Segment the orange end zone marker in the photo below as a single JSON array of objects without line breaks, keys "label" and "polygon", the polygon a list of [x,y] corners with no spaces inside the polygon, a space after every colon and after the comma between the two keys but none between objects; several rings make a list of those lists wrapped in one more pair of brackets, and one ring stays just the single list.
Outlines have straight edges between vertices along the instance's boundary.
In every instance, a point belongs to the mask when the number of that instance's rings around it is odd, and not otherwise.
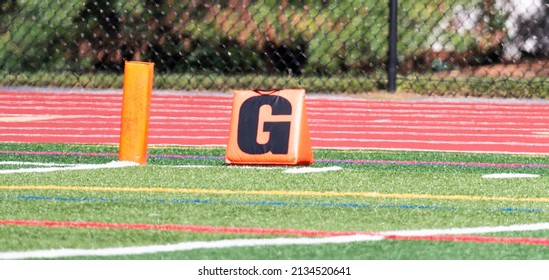
[{"label": "orange end zone marker", "polygon": [[291,165],[310,165],[313,161],[313,155],[307,121],[305,102],[305,89],[286,89],[269,91],[240,90],[234,91],[229,138],[225,160],[229,164]]},{"label": "orange end zone marker", "polygon": [[148,131],[150,112],[150,106],[153,82],[154,70],[154,63],[146,62],[126,62],[124,70],[122,111],[119,153],[119,161],[130,161],[135,162],[141,165],[145,165],[147,159]]}]

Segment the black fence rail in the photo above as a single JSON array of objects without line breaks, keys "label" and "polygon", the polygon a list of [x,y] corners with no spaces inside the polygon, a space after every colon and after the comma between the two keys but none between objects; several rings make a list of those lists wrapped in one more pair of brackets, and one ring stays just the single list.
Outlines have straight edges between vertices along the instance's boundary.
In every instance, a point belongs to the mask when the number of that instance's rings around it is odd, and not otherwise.
[{"label": "black fence rail", "polygon": [[[235,88],[303,87],[313,92],[365,92],[392,89],[430,94],[523,97],[547,97],[549,90],[549,0],[462,0],[438,1],[428,0],[402,1],[390,0],[383,2],[368,0],[141,0],[0,0],[0,86],[48,86],[106,88],[120,88],[124,60],[152,61],[156,64],[155,88],[225,90]],[[390,52],[390,6],[397,16],[394,51]],[[388,67],[391,61],[397,67]]]}]

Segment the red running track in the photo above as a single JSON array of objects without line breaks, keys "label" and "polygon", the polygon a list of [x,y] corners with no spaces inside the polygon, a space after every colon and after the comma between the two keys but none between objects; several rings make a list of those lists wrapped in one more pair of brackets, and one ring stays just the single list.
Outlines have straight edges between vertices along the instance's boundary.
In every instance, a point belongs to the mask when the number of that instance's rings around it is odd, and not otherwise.
[{"label": "red running track", "polygon": [[[388,101],[342,98],[308,95],[306,104],[313,148],[380,149],[510,153],[549,154],[549,103],[520,102],[460,101]],[[122,97],[121,92],[104,93],[65,93],[0,90],[0,142],[61,143],[104,143],[117,144],[119,140],[121,104]],[[149,139],[149,144],[217,146],[225,146],[227,141],[231,104],[231,95],[197,94],[153,93]]]}]

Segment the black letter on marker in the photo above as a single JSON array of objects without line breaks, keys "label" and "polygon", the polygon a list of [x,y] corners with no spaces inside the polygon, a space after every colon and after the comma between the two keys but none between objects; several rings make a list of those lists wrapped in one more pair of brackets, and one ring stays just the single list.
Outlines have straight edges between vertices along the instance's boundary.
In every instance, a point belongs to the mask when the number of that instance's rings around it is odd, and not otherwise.
[{"label": "black letter on marker", "polygon": [[291,115],[292,111],[291,103],[286,99],[280,96],[263,95],[250,98],[243,102],[239,112],[238,135],[237,139],[240,149],[244,152],[250,154],[264,154],[270,152],[274,154],[288,154],[289,136],[291,122],[264,122],[264,132],[270,132],[269,142],[262,144],[257,143],[257,133],[259,122],[259,113],[261,106],[268,105],[272,107],[272,115]]}]

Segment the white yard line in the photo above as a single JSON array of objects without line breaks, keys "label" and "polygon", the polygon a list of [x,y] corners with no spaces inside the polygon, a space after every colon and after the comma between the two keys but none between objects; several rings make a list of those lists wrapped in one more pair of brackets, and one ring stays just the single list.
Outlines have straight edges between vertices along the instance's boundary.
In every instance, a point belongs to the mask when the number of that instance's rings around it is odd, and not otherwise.
[{"label": "white yard line", "polygon": [[40,168],[24,168],[16,169],[0,170],[0,174],[26,173],[39,173],[59,171],[84,170],[104,169],[113,168],[119,168],[139,165],[137,163],[125,161],[114,161],[109,163],[101,164],[82,164],[66,166],[38,167]]},{"label": "white yard line", "polygon": [[292,174],[317,173],[319,173],[333,171],[338,171],[343,169],[342,167],[336,166],[331,166],[329,167],[299,167],[287,169],[283,171],[283,173]]},{"label": "white yard line", "polygon": [[377,241],[385,240],[385,236],[391,235],[394,236],[420,236],[443,235],[474,234],[480,234],[502,232],[549,230],[549,223],[538,223],[536,224],[526,224],[505,226],[462,228],[409,230],[380,232],[376,234],[368,235],[356,235],[316,238],[288,238],[236,239],[209,241],[200,241],[184,242],[173,244],[108,248],[96,249],[57,249],[26,251],[22,251],[0,252],[0,259],[9,259],[50,258],[73,257],[82,257],[89,256],[94,257],[103,256],[132,255],[149,254],[167,252],[185,251],[201,249],[217,249],[241,247],[269,246],[292,245],[311,245],[343,243]]},{"label": "white yard line", "polygon": [[395,231],[389,231],[381,232],[378,234],[385,236],[389,235],[404,236],[421,236],[444,235],[478,234],[505,232],[530,231],[549,230],[549,223],[537,223],[535,224],[524,224],[505,226],[480,227],[464,228],[436,229],[407,230]]},{"label": "white yard line", "polygon": [[[40,166],[42,167],[30,168],[24,168],[0,170],[0,174],[25,173],[38,173],[58,171],[83,170],[101,169],[112,168],[117,168],[133,166],[137,166],[138,164],[126,161],[115,161],[103,164],[73,164],[53,163],[33,162],[11,161],[1,161],[0,165],[20,165]],[[245,169],[268,170],[272,170],[283,169],[283,167],[277,166],[231,165],[228,166],[224,165],[217,166],[211,165],[149,165],[149,166],[169,168],[224,168]],[[316,169],[322,169],[321,167]]]},{"label": "white yard line", "polygon": [[497,174],[486,174],[482,176],[482,178],[487,179],[505,179],[524,178],[537,178],[541,176],[537,174],[533,174],[513,173],[499,173]]},{"label": "white yard line", "polygon": [[0,253],[0,259],[17,259],[40,258],[76,257],[91,256],[106,256],[147,254],[167,252],[186,251],[200,249],[213,249],[278,245],[311,245],[337,243],[345,243],[383,240],[383,236],[356,235],[351,236],[345,236],[318,238],[282,238],[260,239],[236,239],[209,241],[201,241],[185,242],[174,244],[127,247],[119,247],[99,249],[58,249],[16,252],[8,252]]},{"label": "white yard line", "polygon": [[175,168],[222,168],[243,169],[265,170],[273,170],[282,169],[285,167],[277,166],[253,165],[149,165],[152,166],[158,167]]},{"label": "white yard line", "polygon": [[48,166],[53,167],[51,166],[59,167],[70,166],[74,166],[78,164],[72,164],[56,163],[52,163],[36,162],[32,162],[12,161],[2,161],[1,160],[0,165],[22,165],[41,166]]}]

